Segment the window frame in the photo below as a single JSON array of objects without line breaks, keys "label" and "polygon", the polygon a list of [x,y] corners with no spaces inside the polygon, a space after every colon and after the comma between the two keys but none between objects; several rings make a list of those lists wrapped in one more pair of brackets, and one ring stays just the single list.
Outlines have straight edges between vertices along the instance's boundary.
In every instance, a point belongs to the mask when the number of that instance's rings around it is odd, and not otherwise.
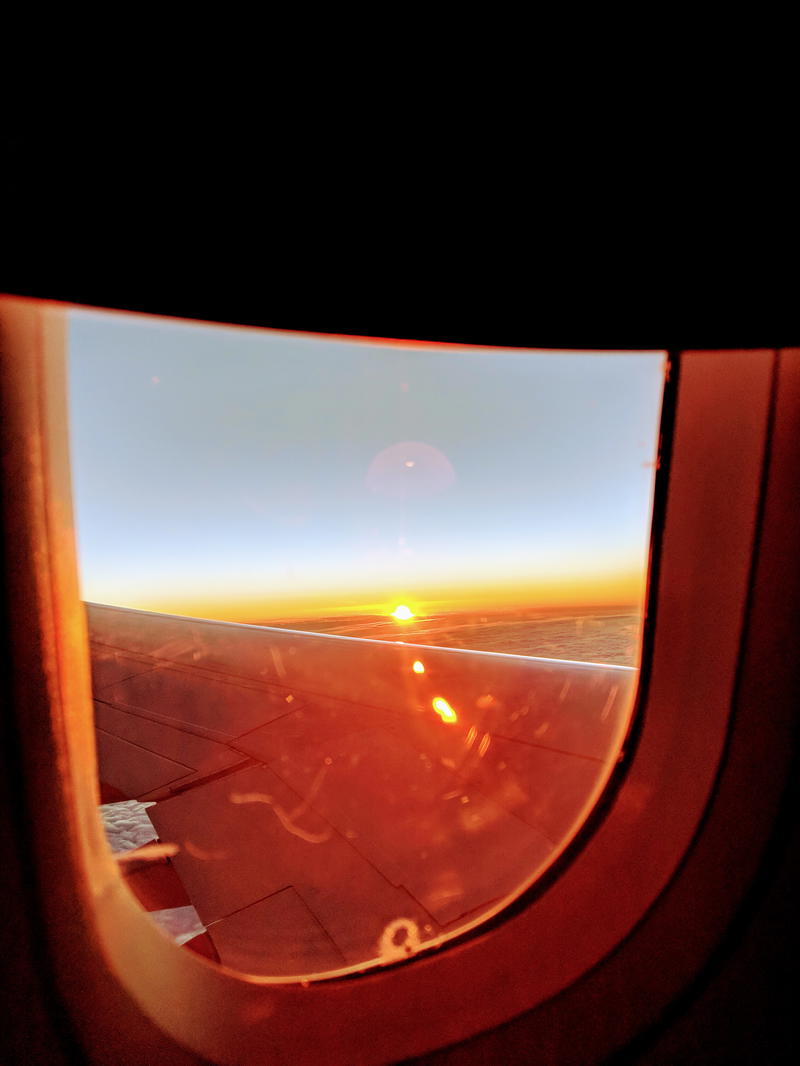
[{"label": "window frame", "polygon": [[[545,887],[487,928],[435,953],[383,970],[303,986],[276,984],[231,973],[175,946],[158,931],[128,893],[107,850],[96,813],[97,795],[86,630],[77,586],[67,445],[64,307],[7,297],[0,304],[4,330],[4,364],[6,575],[12,609],[13,694],[30,828],[28,847],[36,876],[43,942],[59,998],[80,1040],[97,1062],[114,1062],[124,1041],[151,1039],[163,1061],[180,1054],[173,1044],[217,1062],[318,1061],[322,1047],[327,1063],[399,1060],[451,1045],[533,1011],[545,1019],[566,996],[581,1002],[581,986],[647,928],[661,898],[677,882],[716,791],[728,739],[758,531],[777,359],[772,351],[684,352],[670,358],[677,376],[674,427],[661,452],[662,529],[657,539],[647,625],[651,655],[641,678],[635,740],[625,772],[570,860]],[[725,917],[707,914],[708,925],[648,979],[647,959],[629,965],[625,974],[650,991],[654,1017],[688,973],[699,943],[708,941]],[[613,999],[591,1005],[597,1048],[618,1043],[626,1019],[615,1017]],[[697,493],[697,455],[714,474]]]}]

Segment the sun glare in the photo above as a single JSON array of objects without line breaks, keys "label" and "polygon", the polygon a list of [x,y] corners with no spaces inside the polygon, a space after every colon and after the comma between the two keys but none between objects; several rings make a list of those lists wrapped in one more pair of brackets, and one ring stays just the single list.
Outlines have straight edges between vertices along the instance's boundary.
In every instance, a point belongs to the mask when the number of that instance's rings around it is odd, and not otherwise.
[{"label": "sun glare", "polygon": [[446,699],[439,697],[435,697],[432,702],[433,708],[444,722],[452,723],[457,721],[457,715]]},{"label": "sun glare", "polygon": [[394,618],[399,621],[408,621],[415,617],[413,613],[407,605],[399,605],[391,613]]}]

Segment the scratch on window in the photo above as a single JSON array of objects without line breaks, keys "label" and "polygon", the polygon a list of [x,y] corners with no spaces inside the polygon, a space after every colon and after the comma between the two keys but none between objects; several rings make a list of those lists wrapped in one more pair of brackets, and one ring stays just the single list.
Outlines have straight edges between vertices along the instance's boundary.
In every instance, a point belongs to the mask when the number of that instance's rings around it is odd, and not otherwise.
[{"label": "scratch on window", "polygon": [[330,763],[325,763],[317,772],[306,797],[301,804],[289,813],[269,795],[261,792],[231,793],[229,798],[231,803],[239,804],[252,803],[264,803],[270,806],[278,819],[286,830],[309,843],[317,844],[326,842],[332,836],[332,830],[329,825],[322,833],[312,833],[304,829],[295,823],[309,808],[320,789]]},{"label": "scratch on window", "polygon": [[614,685],[612,686],[605,704],[601,712],[600,717],[601,721],[605,721],[617,696],[619,689],[619,685]]}]

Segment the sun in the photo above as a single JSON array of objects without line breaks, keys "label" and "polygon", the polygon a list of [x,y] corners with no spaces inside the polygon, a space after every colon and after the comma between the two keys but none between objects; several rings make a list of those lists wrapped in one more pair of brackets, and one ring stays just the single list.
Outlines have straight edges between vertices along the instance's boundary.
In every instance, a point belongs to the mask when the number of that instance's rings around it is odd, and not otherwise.
[{"label": "sun", "polygon": [[408,606],[404,605],[398,605],[391,613],[392,617],[399,621],[407,621],[413,619],[415,616]]}]

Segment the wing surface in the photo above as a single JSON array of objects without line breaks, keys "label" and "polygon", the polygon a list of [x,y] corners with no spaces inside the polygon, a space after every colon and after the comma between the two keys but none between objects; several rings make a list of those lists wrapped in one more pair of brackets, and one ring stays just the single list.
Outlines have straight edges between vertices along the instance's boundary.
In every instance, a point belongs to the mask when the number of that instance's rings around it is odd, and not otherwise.
[{"label": "wing surface", "polygon": [[436,940],[526,882],[561,850],[606,780],[624,735],[637,672],[629,668],[439,648],[183,618],[88,604],[101,799],[111,805],[140,800],[155,839],[175,852],[155,863],[125,862],[130,885],[148,910],[163,912],[194,907],[201,933],[187,945],[240,970],[273,976],[328,972],[397,952],[405,940]]}]

